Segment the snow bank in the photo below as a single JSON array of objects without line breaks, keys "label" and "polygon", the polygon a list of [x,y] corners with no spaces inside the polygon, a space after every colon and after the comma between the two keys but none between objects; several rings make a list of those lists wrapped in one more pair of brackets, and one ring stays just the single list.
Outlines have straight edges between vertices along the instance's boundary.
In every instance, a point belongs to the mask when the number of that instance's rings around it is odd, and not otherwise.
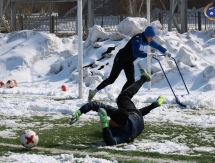
[{"label": "snow bank", "polygon": [[64,69],[71,66],[72,62],[71,58],[70,57],[77,55],[71,50],[64,50],[66,51],[62,51],[60,52],[58,60],[57,59],[56,63],[52,64],[50,68],[50,72],[56,74],[57,74],[63,70]]},{"label": "snow bank", "polygon": [[56,74],[57,74],[63,69],[61,63],[59,62],[57,63],[55,63],[51,65],[50,72]]},{"label": "snow bank", "polygon": [[160,22],[160,21],[156,20],[156,21],[151,22],[150,26],[151,25],[154,27],[156,35],[162,36],[160,35],[164,32],[162,30],[162,26]]},{"label": "snow bank", "polygon": [[99,84],[103,81],[101,77],[99,76],[87,76],[84,80],[86,87],[88,87],[93,84]]},{"label": "snow bank", "polygon": [[71,50],[64,50],[66,51],[61,51],[59,55],[59,57],[64,57],[62,58],[66,59],[70,57],[75,55],[75,53]]},{"label": "snow bank", "polygon": [[196,64],[197,57],[196,56],[190,49],[184,46],[181,48],[180,49],[175,59],[176,59],[177,62],[182,62],[182,63],[191,67],[194,67]]},{"label": "snow bank", "polygon": [[215,67],[214,65],[210,65],[208,66],[204,69],[202,74],[204,78],[207,83],[205,85],[203,89],[203,91],[206,91],[204,92],[209,91],[215,89],[215,83],[214,79],[215,75]]},{"label": "snow bank", "polygon": [[29,39],[37,34],[36,32],[28,30],[23,30],[25,31],[18,31],[10,33],[9,33],[7,37],[8,37],[6,43],[8,43],[12,42],[16,40],[23,39]]},{"label": "snow bank", "polygon": [[[1,56],[2,60],[6,61],[7,66],[5,69],[6,71],[10,71],[15,73],[17,70],[21,71],[30,68],[34,65],[34,63],[38,61],[51,56],[58,53],[57,51],[60,49],[60,39],[55,36],[56,35],[51,35],[41,32],[37,32],[25,30],[24,31],[20,31],[11,33],[6,35],[5,39],[8,41],[1,43],[1,47],[5,47],[0,51],[4,53]],[[7,77],[4,78],[8,79]]]},{"label": "snow bank", "polygon": [[118,32],[111,33],[109,32],[105,32],[105,29],[100,26],[96,25],[93,26],[93,27],[89,29],[89,32],[88,37],[84,43],[84,47],[86,48],[98,41],[102,41],[110,39],[110,40],[117,41],[121,40],[127,37],[123,34]]},{"label": "snow bank", "polygon": [[209,66],[208,66],[204,69],[203,73],[203,77],[204,77],[208,80],[213,77],[215,77],[215,65],[211,65]]},{"label": "snow bank", "polygon": [[111,33],[109,37],[111,39],[109,40],[115,41],[119,41],[127,37],[127,36],[118,32],[113,32],[115,33]]},{"label": "snow bank", "polygon": [[191,39],[186,43],[190,45],[190,49],[191,48],[199,53],[205,52],[204,51],[203,47],[196,42],[192,39]]},{"label": "snow bank", "polygon": [[78,162],[87,163],[117,163],[117,161],[111,161],[104,159],[92,157],[89,157],[87,154],[85,158],[76,158],[72,155],[74,154],[62,154],[59,156],[48,156],[44,155],[28,154],[16,154],[8,152],[11,154],[11,155],[7,157],[6,156],[0,157],[0,161],[5,162],[22,163],[28,163],[32,162],[43,163],[63,163],[61,162],[70,163]]},{"label": "snow bank", "polygon": [[93,27],[89,29],[89,32],[87,40],[84,42],[84,47],[86,48],[95,43],[95,42],[100,40],[101,41],[107,40],[108,38],[108,33],[104,31],[106,30],[101,27],[102,26],[95,25]]},{"label": "snow bank", "polygon": [[[33,85],[28,83],[39,81],[45,81],[49,80],[54,82],[69,81],[75,85],[78,81],[78,58],[77,54],[78,44],[78,37],[74,36],[60,39],[53,34],[48,34],[43,32],[25,31],[20,31],[9,34],[0,35],[0,45],[1,57],[0,64],[1,70],[5,73],[0,74],[0,80],[5,81],[9,79],[20,79],[19,83],[25,82],[24,86],[30,88],[39,85],[37,84]],[[203,69],[213,64],[214,57],[215,39],[209,36],[215,32],[211,29],[206,32],[197,31],[193,31],[182,34],[175,32],[170,32],[163,30],[159,21],[155,21],[150,24],[155,26],[156,34],[155,40],[169,50],[178,63],[189,67],[182,72],[185,77],[185,82],[195,91],[210,91],[214,90],[213,73]],[[88,89],[93,87],[109,76],[112,67],[114,58],[117,53],[129,40],[130,36],[143,31],[146,26],[146,18],[127,18],[119,24],[117,32],[113,33],[105,32],[105,30],[99,26],[91,27],[89,36],[85,42],[83,63],[84,67],[84,85]],[[155,74],[152,79],[153,87],[159,87],[167,89],[165,80],[160,67],[156,60],[152,60],[152,74]],[[175,68],[174,62],[170,60],[163,60],[163,57],[160,58],[162,65],[167,73],[170,77],[170,82],[172,79],[177,89],[182,89],[179,82],[173,80],[179,75]],[[119,77],[113,85],[108,86],[107,90],[101,92],[106,98],[107,94],[105,91],[113,91],[112,94],[118,94],[122,85],[127,81],[123,70]],[[139,76],[138,66],[138,61],[143,68],[147,68],[147,59],[137,59],[134,64],[135,66],[135,78]],[[35,94],[30,91],[24,90],[19,90],[19,88],[15,88],[18,94],[21,92],[25,94]],[[38,91],[42,94],[56,95],[58,93],[50,91]],[[198,85],[193,82],[196,78],[201,79],[202,83]],[[113,51],[102,54],[110,47],[116,47]],[[0,91],[2,93],[10,93],[3,88]],[[43,85],[45,88],[48,82],[44,82]],[[190,78],[190,73],[193,75],[195,76]],[[45,63],[46,60],[49,64]]]},{"label": "snow bank", "polygon": [[140,143],[136,144],[137,145],[139,149],[143,150],[143,149],[150,152],[163,154],[168,153],[174,153],[181,154],[185,153],[185,152],[190,150],[190,148],[182,144],[169,141],[166,141],[162,143],[156,142],[145,142],[144,140],[145,143],[138,142]]},{"label": "snow bank", "polygon": [[122,22],[121,21],[117,28],[118,31],[123,34],[128,36],[132,37],[137,34],[143,32],[147,26],[147,20],[144,18],[135,17],[137,18],[130,17],[125,18]]},{"label": "snow bank", "polygon": [[[106,58],[99,60],[107,48],[114,45],[110,45],[112,40],[120,40],[124,41],[124,45],[126,44],[130,37],[138,33],[142,33],[147,26],[146,19],[144,18],[132,18],[128,17],[121,22],[118,26],[118,31],[114,33],[105,32],[105,31],[102,27],[95,25],[90,29],[88,38],[84,43],[84,66],[89,66],[84,69],[84,82],[86,87],[91,87],[97,83],[99,83],[109,75],[112,66],[113,60],[118,51],[123,47],[121,43],[114,43],[117,44],[117,50],[115,50],[113,54],[110,55],[110,59]],[[210,37],[211,33],[213,33],[213,30],[208,30],[207,33],[202,34],[202,32],[195,31],[187,32],[183,34],[179,34],[178,32],[170,32],[162,30],[162,26],[159,21],[155,21],[150,24],[155,28],[156,35],[154,38],[155,41],[169,50],[172,55],[176,59],[177,63],[191,67],[194,67],[203,70],[203,66],[209,65],[204,59],[203,54],[212,55],[213,49],[209,48],[214,43],[214,39],[207,40],[202,45],[202,40],[195,37],[200,34],[199,38],[204,37]],[[70,73],[70,79],[76,83],[78,82],[77,57],[71,56],[66,59],[61,52],[58,61],[52,65],[51,64],[50,72],[57,74],[65,69],[69,68]],[[159,65],[157,61],[152,60],[152,64],[151,68],[153,76],[152,82],[153,86],[158,84],[164,80],[164,76]],[[163,57],[160,57],[163,67],[168,69],[167,73],[171,75],[178,73],[175,68],[175,63],[171,60],[166,60],[162,61]],[[147,68],[147,59],[139,59],[138,65],[143,68]],[[206,87],[202,90],[214,90],[214,85],[212,81],[207,84],[203,86]],[[152,52],[158,52],[152,48]],[[139,73],[135,73],[136,77],[137,77]],[[110,64],[107,66],[105,65]]]},{"label": "snow bank", "polygon": [[215,38],[215,29],[208,29],[206,33],[208,34],[213,38]]}]

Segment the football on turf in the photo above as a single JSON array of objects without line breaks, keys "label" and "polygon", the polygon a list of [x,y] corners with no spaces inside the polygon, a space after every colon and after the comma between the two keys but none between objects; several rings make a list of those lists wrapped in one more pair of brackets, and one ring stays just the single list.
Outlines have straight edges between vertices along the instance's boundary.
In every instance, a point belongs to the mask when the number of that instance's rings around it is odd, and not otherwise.
[{"label": "football on turf", "polygon": [[39,138],[37,133],[31,130],[25,130],[21,135],[20,137],[20,141],[23,146],[28,149],[35,147],[38,143],[39,142]]},{"label": "football on turf", "polygon": [[15,86],[14,80],[8,80],[6,84],[6,87],[9,88],[14,88]]},{"label": "football on turf", "polygon": [[18,85],[17,81],[13,79],[14,85],[16,88]]},{"label": "football on turf", "polygon": [[6,87],[5,86],[5,85],[4,81],[1,81],[0,79],[0,88]]}]

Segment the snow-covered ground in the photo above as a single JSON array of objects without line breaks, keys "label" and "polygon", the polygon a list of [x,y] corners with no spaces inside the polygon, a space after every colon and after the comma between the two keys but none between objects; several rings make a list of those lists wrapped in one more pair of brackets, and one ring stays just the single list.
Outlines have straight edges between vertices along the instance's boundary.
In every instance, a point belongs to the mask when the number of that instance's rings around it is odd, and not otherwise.
[{"label": "snow-covered ground", "polygon": [[117,163],[117,161],[110,161],[105,159],[90,157],[88,155],[84,158],[76,158],[71,154],[72,155],[66,154],[62,154],[59,156],[47,156],[43,155],[29,154],[15,154],[11,153],[11,155],[7,157],[1,157],[0,160],[1,161],[5,162],[6,159],[8,163],[10,162],[17,163],[28,163],[32,162],[39,163],[71,163],[75,162],[88,163]]},{"label": "snow-covered ground", "polygon": [[[93,89],[104,79],[109,75],[115,55],[127,42],[132,36],[144,30],[146,26],[146,19],[142,18],[128,18],[119,24],[117,32],[113,33],[104,32],[106,31],[98,26],[94,26],[90,31],[89,37],[84,43],[84,66],[92,65],[84,69],[84,99],[78,99],[78,74],[77,70],[78,62],[77,52],[78,46],[78,40],[77,36],[65,38],[59,38],[52,34],[48,34],[43,32],[27,31],[19,31],[7,34],[0,34],[0,80],[6,82],[8,80],[15,79],[19,85],[14,88],[0,88],[0,113],[9,118],[0,121],[0,125],[14,126],[19,125],[8,117],[13,116],[26,116],[43,115],[49,113],[55,113],[60,116],[62,112],[69,114],[75,111],[87,102],[87,98],[89,89]],[[215,68],[214,64],[215,56],[215,45],[214,30],[202,31],[192,31],[182,34],[175,32],[162,31],[160,23],[156,21],[151,24],[157,29],[155,40],[167,48],[176,60],[179,66],[187,86],[191,94],[188,95],[173,61],[160,56],[159,59],[164,68],[174,90],[177,95],[186,95],[179,98],[181,102],[187,106],[187,108],[179,108],[157,61],[152,59],[152,70],[153,74],[151,91],[147,89],[147,83],[142,87],[133,100],[138,108],[154,101],[160,94],[164,95],[166,99],[164,105],[154,110],[143,118],[147,121],[160,122],[169,122],[182,125],[194,125],[206,128],[209,127],[215,127]],[[172,142],[149,142],[137,142],[120,150],[136,150],[155,151],[159,153],[163,153],[174,152],[175,149],[186,153],[188,147]],[[115,83],[100,91],[95,98],[97,100],[115,100],[126,80],[124,72],[121,73]],[[38,155],[16,154],[9,154],[10,159],[16,158],[25,162],[29,162],[41,160],[54,160],[50,162],[59,162],[64,159],[69,162],[74,159],[72,155],[55,157]],[[139,72],[138,65],[146,69],[147,65],[147,58],[143,59],[137,59],[135,62],[135,76],[138,80]],[[109,55],[99,60],[107,48],[117,46]],[[112,162],[110,161],[87,157],[81,160],[91,160],[86,162]],[[74,100],[68,100],[63,103],[58,101],[52,100],[55,98],[74,98]],[[91,112],[81,117],[83,119],[90,116],[97,118],[96,112]],[[214,148],[207,147],[195,148],[201,151],[214,151]],[[14,137],[13,133],[2,131],[1,135]],[[61,91],[61,85],[66,85],[67,91]],[[7,157],[0,157],[0,161]],[[111,102],[111,105],[116,106],[116,104]]]}]

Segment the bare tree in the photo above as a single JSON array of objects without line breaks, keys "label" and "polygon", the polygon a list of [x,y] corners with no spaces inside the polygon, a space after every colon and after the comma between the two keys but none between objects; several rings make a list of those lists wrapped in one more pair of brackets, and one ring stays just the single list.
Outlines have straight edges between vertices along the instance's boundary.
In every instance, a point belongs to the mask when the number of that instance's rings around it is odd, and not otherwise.
[{"label": "bare tree", "polygon": [[45,2],[41,3],[24,3],[20,0],[16,5],[18,13],[21,15],[21,14],[26,15],[30,15],[35,12],[40,13],[40,15],[50,14],[48,13],[49,7],[49,3]]},{"label": "bare tree", "polygon": [[[146,12],[146,0],[119,0],[120,2],[120,6],[125,10],[128,15],[129,13],[129,16],[134,17],[140,16],[142,14],[140,13]],[[158,5],[159,1],[155,0],[151,0],[151,6],[149,7],[153,8],[156,5]]]},{"label": "bare tree", "polygon": [[140,6],[139,10],[138,8],[137,5],[138,7],[138,2],[141,1],[141,4],[142,4],[143,4],[144,0],[124,0],[124,7],[125,7],[127,11],[130,16],[135,17],[139,16],[139,12],[141,9],[140,8],[143,6],[141,5]]}]

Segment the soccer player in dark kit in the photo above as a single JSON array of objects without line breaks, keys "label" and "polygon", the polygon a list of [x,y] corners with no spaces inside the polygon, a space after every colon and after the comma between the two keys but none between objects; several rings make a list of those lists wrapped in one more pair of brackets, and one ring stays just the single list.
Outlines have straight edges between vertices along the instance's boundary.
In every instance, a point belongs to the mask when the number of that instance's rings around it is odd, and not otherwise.
[{"label": "soccer player in dark kit", "polygon": [[94,97],[98,91],[104,88],[108,85],[114,83],[114,82],[117,78],[122,70],[124,70],[127,80],[127,81],[124,85],[121,92],[122,92],[128,88],[129,86],[133,84],[135,80],[134,73],[134,66],[133,62],[138,58],[143,58],[147,57],[147,47],[148,45],[160,51],[161,53],[166,54],[166,56],[170,57],[171,55],[165,48],[158,44],[152,39],[155,35],[154,27],[152,26],[148,26],[143,33],[138,34],[132,37],[125,46],[124,48],[120,49],[115,58],[114,61],[112,69],[108,78],[104,80],[101,84],[99,84],[95,90],[89,90],[88,102],[89,101],[90,102]]},{"label": "soccer player in dark kit", "polygon": [[[82,106],[82,107],[72,114],[72,118],[71,119],[70,124],[74,124],[78,120],[81,115],[86,113],[92,110],[98,112],[98,116],[99,114],[103,133],[103,139],[107,145],[115,145],[127,142],[128,143],[133,141],[144,129],[144,122],[143,117],[147,114],[153,109],[162,105],[164,101],[164,97],[162,95],[158,97],[158,99],[150,105],[140,109],[137,109],[134,104],[131,100],[132,98],[138,91],[144,83],[150,81],[151,77],[145,69],[140,69],[141,74],[140,79],[133,83],[129,88],[122,92],[120,94],[117,99],[117,104],[118,108],[113,107],[99,102],[93,101],[86,104]],[[110,119],[108,123],[108,115]]]}]

